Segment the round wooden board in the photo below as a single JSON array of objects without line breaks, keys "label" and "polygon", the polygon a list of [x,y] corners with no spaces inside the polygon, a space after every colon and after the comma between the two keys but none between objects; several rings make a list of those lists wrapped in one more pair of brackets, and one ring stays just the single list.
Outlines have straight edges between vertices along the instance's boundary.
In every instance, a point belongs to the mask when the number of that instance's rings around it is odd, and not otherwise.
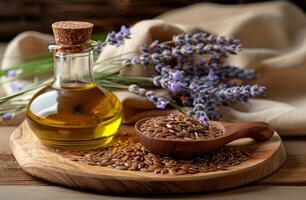
[{"label": "round wooden board", "polygon": [[[49,151],[46,147],[42,146],[37,138],[28,126],[24,121],[14,132],[11,136],[10,141],[10,147],[20,167],[28,173],[36,177],[58,184],[77,189],[113,193],[180,193],[210,191],[231,188],[243,185],[260,179],[270,174],[280,167],[285,160],[286,154],[281,139],[277,133],[268,141],[260,143],[255,142],[250,139],[242,139],[229,144],[232,145],[240,145],[247,149],[251,149],[253,152],[251,159],[237,166],[230,167],[228,170],[205,173],[201,173],[190,175],[175,176],[141,172],[116,170],[105,167],[93,166],[83,164],[71,161],[54,152]],[[133,132],[133,127],[123,126],[124,131]]]}]

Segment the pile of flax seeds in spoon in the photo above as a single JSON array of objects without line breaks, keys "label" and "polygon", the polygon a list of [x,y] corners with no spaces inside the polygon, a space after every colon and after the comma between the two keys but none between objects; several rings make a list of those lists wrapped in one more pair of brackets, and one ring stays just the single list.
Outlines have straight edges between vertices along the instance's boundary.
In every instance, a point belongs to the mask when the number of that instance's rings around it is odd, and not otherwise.
[{"label": "pile of flax seeds in spoon", "polygon": [[[237,147],[224,147],[197,157],[185,159],[177,159],[168,157],[164,157],[152,154],[143,146],[139,143],[134,135],[130,135],[126,133],[119,132],[111,143],[105,147],[97,150],[85,151],[70,151],[56,150],[70,160],[90,165],[105,167],[121,170],[126,170],[146,172],[150,172],[158,174],[180,175],[202,173],[220,170],[227,170],[229,167],[237,165],[249,159],[252,153]],[[166,135],[171,135],[168,131],[174,129],[172,124],[182,123],[181,127],[185,130],[190,129],[189,133],[182,136],[176,136],[178,131],[174,131],[175,138],[187,139],[201,139],[217,137],[223,134],[220,131],[216,130],[212,127],[206,126],[204,130],[200,129],[200,124],[198,124],[187,117],[187,118],[181,114],[177,115],[170,115],[162,117],[152,118],[158,123],[160,119],[166,119],[166,123],[163,127],[165,131]],[[148,123],[149,127],[155,126],[154,123]],[[153,135],[154,131],[153,128],[150,136],[157,137]],[[160,133],[160,131],[155,131],[156,133]],[[185,124],[189,124],[187,128]],[[156,136],[162,138],[164,136]]]},{"label": "pile of flax seeds in spoon", "polygon": [[162,116],[154,117],[148,120],[141,124],[140,129],[144,135],[151,137],[158,138],[172,139],[183,140],[195,140],[210,139],[218,137],[222,135],[222,131],[214,126],[206,125],[201,124],[200,122],[184,114],[179,114],[175,115],[171,114],[167,116]]}]

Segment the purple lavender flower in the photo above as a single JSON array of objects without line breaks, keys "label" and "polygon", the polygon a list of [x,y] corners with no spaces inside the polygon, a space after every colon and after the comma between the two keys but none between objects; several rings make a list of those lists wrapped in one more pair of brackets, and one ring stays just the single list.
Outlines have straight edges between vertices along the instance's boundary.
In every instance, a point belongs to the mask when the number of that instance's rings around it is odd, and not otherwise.
[{"label": "purple lavender flower", "polygon": [[13,114],[8,112],[7,112],[3,114],[2,117],[3,121],[5,121],[9,120],[13,118]]},{"label": "purple lavender flower", "polygon": [[168,99],[164,97],[160,96],[159,96],[154,92],[150,90],[148,91],[143,88],[141,88],[137,85],[135,84],[129,85],[128,90],[131,92],[147,98],[147,100],[155,104],[156,107],[160,109],[165,109],[168,104],[170,103]]},{"label": "purple lavender flower", "polygon": [[122,37],[125,38],[130,38],[131,33],[129,28],[123,25],[124,26],[121,26],[120,32],[119,32]]},{"label": "purple lavender flower", "polygon": [[201,103],[196,103],[193,108],[194,111],[200,111],[198,110],[203,111],[205,110],[205,105]]},{"label": "purple lavender flower", "polygon": [[185,84],[184,82],[183,75],[184,73],[182,71],[176,70],[171,69],[170,66],[165,66],[161,69],[160,74],[160,75],[153,78],[153,84],[159,87],[161,87],[167,89],[173,93],[177,93],[181,91],[181,90],[185,88]]},{"label": "purple lavender flower", "polygon": [[157,53],[153,53],[152,55],[151,53],[151,60],[153,64],[157,64],[162,63],[161,55]]},{"label": "purple lavender flower", "polygon": [[207,124],[209,119],[205,112],[203,111],[196,111],[195,116],[196,120],[197,118],[199,122],[203,124]]},{"label": "purple lavender flower", "polygon": [[161,50],[162,51],[167,50],[171,50],[171,48],[168,44],[162,43],[160,44],[159,45],[159,46]]},{"label": "purple lavender flower", "polygon": [[147,91],[145,95],[150,102],[156,102],[157,98],[158,98],[156,94],[154,93],[156,92],[151,91]]},{"label": "purple lavender flower", "polygon": [[139,88],[138,93],[140,96],[144,97],[146,93],[146,90],[143,88]]},{"label": "purple lavender flower", "polygon": [[193,35],[188,33],[186,35],[185,33],[184,39],[186,43],[191,43],[193,39]]},{"label": "purple lavender flower", "polygon": [[161,87],[161,81],[162,77],[160,76],[157,76],[153,77],[153,84],[158,87]]},{"label": "purple lavender flower", "polygon": [[113,32],[110,32],[107,36],[106,40],[108,44],[115,45],[117,45],[121,42],[117,42],[116,32],[115,31],[111,31]]},{"label": "purple lavender flower", "polygon": [[211,68],[209,71],[208,75],[206,77],[207,80],[211,82],[217,81],[219,79],[218,75],[217,77],[213,69]]},{"label": "purple lavender flower", "polygon": [[205,48],[205,45],[203,43],[199,43],[195,45],[195,51],[200,54],[203,54],[207,51],[203,48]]},{"label": "purple lavender flower", "polygon": [[131,34],[129,29],[125,26],[122,26],[119,32],[114,32],[114,31],[108,34],[106,39],[106,43],[111,45],[115,45],[117,47],[121,46],[124,42],[125,39],[129,39]]},{"label": "purple lavender flower", "polygon": [[165,65],[161,63],[159,63],[155,65],[155,70],[160,73],[162,70],[163,67],[164,69]]},{"label": "purple lavender flower", "polygon": [[217,37],[217,35],[215,34],[212,34],[208,35],[207,39],[206,37],[207,41],[213,42],[212,43],[216,41]]},{"label": "purple lavender flower", "polygon": [[[242,80],[248,80],[255,79],[257,76],[253,70],[241,69],[227,64],[223,64],[224,59],[231,54],[237,54],[241,49],[241,45],[239,40],[224,37],[206,33],[198,33],[192,34],[189,33],[185,34],[179,34],[173,37],[173,42],[160,43],[159,41],[155,41],[148,45],[143,45],[140,49],[140,54],[130,60],[131,64],[153,65],[158,75],[152,78],[154,86],[167,89],[175,101],[179,100],[183,106],[193,107],[188,113],[202,123],[206,124],[208,120],[218,120],[221,118],[220,105],[224,105],[229,102],[248,102],[249,98],[261,96],[265,93],[265,87],[254,85],[235,85],[233,80],[239,79]],[[168,98],[157,96],[153,91],[149,91],[135,86],[131,86],[130,90],[139,95],[144,96],[151,102],[152,102],[159,108],[163,109],[170,103]]]},{"label": "purple lavender flower", "polygon": [[209,119],[214,120],[219,120],[221,117],[220,108],[219,110],[220,104],[215,98],[211,98],[207,100],[206,101],[204,105],[205,107],[205,111],[207,115],[208,117],[209,115]]},{"label": "purple lavender flower", "polygon": [[10,82],[10,87],[13,93],[18,92],[20,92],[23,88],[21,85],[16,83],[17,82],[12,82],[11,84]]},{"label": "purple lavender flower", "polygon": [[181,45],[185,43],[185,39],[183,35],[184,34],[179,34],[174,36],[173,36],[172,40],[178,45]]},{"label": "purple lavender flower", "polygon": [[139,60],[138,56],[134,56],[131,60],[131,64],[133,65],[137,65],[140,64],[140,60]]},{"label": "purple lavender flower", "polygon": [[256,85],[254,85],[250,87],[250,91],[251,97],[253,97],[264,96],[266,92],[266,88],[262,86]]},{"label": "purple lavender flower", "polygon": [[[194,35],[188,34],[183,35],[181,34],[173,37],[173,41],[175,42],[176,46],[183,47],[182,50],[183,55],[185,55],[189,56],[194,54],[195,53],[191,51],[194,51],[198,54],[202,55],[203,54],[207,54],[212,56],[216,58],[221,55],[224,56],[228,56],[228,54],[235,54],[241,50],[241,45],[239,40],[229,39],[227,39],[223,36],[217,36],[213,34],[198,33],[192,34]],[[174,47],[173,53],[174,55],[178,55],[178,51]]]},{"label": "purple lavender flower", "polygon": [[10,78],[12,78],[16,76],[17,74],[17,70],[15,69],[11,69],[7,71],[6,76]]},{"label": "purple lavender flower", "polygon": [[169,104],[169,100],[163,97],[159,97],[157,98],[156,107],[160,109],[165,109],[168,104]]},{"label": "purple lavender flower", "polygon": [[183,46],[182,46],[181,50],[181,54],[185,56],[189,56],[193,55],[195,51],[194,52],[194,47],[192,45],[188,44],[187,44]]},{"label": "purple lavender flower", "polygon": [[130,86],[129,84],[128,91],[129,91],[136,94],[139,94],[139,86],[135,84],[131,84]]},{"label": "purple lavender flower", "polygon": [[219,35],[221,36],[218,36],[216,40],[217,40],[218,43],[222,44],[226,43],[226,39],[224,35]]},{"label": "purple lavender flower", "polygon": [[159,40],[157,40],[153,41],[149,46],[149,48],[152,52],[156,53],[160,53],[160,45]]},{"label": "purple lavender flower", "polygon": [[181,57],[182,56],[181,51],[181,46],[176,46],[172,48],[172,55],[175,57]]},{"label": "purple lavender flower", "polygon": [[222,77],[222,79],[227,78],[236,78],[240,79],[249,80],[257,79],[258,77],[258,76],[253,69],[241,69],[237,67],[226,64],[225,65],[221,65],[216,69],[217,73],[221,75]]},{"label": "purple lavender flower", "polygon": [[203,52],[207,53],[208,54],[212,54],[210,53],[213,49],[213,45],[211,44],[206,44],[208,45],[203,45]]},{"label": "purple lavender flower", "polygon": [[166,49],[162,51],[162,55],[163,59],[167,60],[168,61],[172,59],[173,57],[171,51],[168,49]]},{"label": "purple lavender flower", "polygon": [[237,86],[221,89],[217,94],[218,98],[223,102],[240,102],[244,103],[249,101],[247,100],[252,97],[264,96],[265,94],[265,87],[256,85],[251,86],[249,85],[245,85],[243,86]]},{"label": "purple lavender flower", "polygon": [[150,102],[154,103],[157,108],[161,109],[165,109],[168,104],[170,103],[169,100],[164,97],[161,97],[157,95],[152,91],[147,91],[149,92],[145,92],[147,93],[145,94],[147,98]]},{"label": "purple lavender flower", "polygon": [[170,81],[169,87],[168,87],[171,92],[173,93],[177,93],[181,91],[184,87],[184,84],[182,82],[178,81],[172,81],[171,83]]},{"label": "purple lavender flower", "polygon": [[184,72],[179,70],[174,70],[176,71],[172,72],[172,80],[175,81],[182,81],[184,76]]},{"label": "purple lavender flower", "polygon": [[142,53],[146,52],[144,53],[149,53],[149,48],[147,44],[142,44],[139,49],[140,52]]},{"label": "purple lavender flower", "polygon": [[138,55],[132,58],[132,64],[141,64],[145,66],[152,64],[159,67],[156,67],[156,70],[159,71],[161,70],[161,66],[165,65],[165,61],[168,61],[172,59],[173,58],[170,50],[168,49],[164,49],[160,48],[159,51],[156,51],[156,49],[158,47],[154,47],[155,49],[155,51],[150,52],[153,50],[149,48],[149,50],[141,50],[141,51],[140,55]]},{"label": "purple lavender flower", "polygon": [[193,34],[192,38],[192,42],[193,44],[202,43],[206,43],[208,42],[206,38],[208,34],[204,32],[199,32],[194,34]]},{"label": "purple lavender flower", "polygon": [[145,65],[143,66],[147,66],[150,62],[150,54],[148,53],[144,53],[139,56],[140,64]]},{"label": "purple lavender flower", "polygon": [[94,49],[95,53],[100,54],[103,50],[106,44],[107,43],[102,43],[101,41],[97,41],[97,43]]}]

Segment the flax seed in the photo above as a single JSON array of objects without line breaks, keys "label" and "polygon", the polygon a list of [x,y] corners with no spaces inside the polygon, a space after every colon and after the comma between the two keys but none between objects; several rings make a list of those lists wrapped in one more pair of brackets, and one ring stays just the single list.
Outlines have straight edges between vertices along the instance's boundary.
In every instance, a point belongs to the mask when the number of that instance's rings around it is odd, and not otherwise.
[{"label": "flax seed", "polygon": [[[65,151],[55,150],[55,152],[72,161],[81,163],[79,164],[107,167],[116,170],[126,170],[137,171],[140,173],[146,172],[147,173],[171,175],[176,176],[188,174],[205,173],[212,171],[227,170],[236,165],[238,165],[247,160],[252,156],[251,152],[234,147],[225,147],[202,155],[194,158],[186,159],[176,159],[168,157],[163,157],[150,153],[145,147],[141,145],[133,135],[124,135],[118,134],[112,142],[107,147],[92,151]],[[184,122],[176,122],[170,125],[174,127],[178,125],[184,130],[189,125]],[[207,136],[199,136],[204,132],[199,131],[198,124],[195,129],[200,138],[204,138]],[[182,116],[171,117],[171,120],[179,120],[183,121],[184,117]],[[182,131],[181,133],[188,134],[196,132],[191,130],[190,132],[186,132]],[[162,121],[162,123],[166,124],[170,121]],[[178,130],[174,128],[171,130]]]},{"label": "flax seed", "polygon": [[142,133],[148,136],[157,138],[180,139],[189,140],[185,138],[189,138],[192,140],[196,140],[214,138],[218,137],[222,135],[222,130],[212,126],[200,124],[199,122],[186,115],[182,114],[175,115],[171,115],[154,117],[146,121],[141,125],[140,129]]}]

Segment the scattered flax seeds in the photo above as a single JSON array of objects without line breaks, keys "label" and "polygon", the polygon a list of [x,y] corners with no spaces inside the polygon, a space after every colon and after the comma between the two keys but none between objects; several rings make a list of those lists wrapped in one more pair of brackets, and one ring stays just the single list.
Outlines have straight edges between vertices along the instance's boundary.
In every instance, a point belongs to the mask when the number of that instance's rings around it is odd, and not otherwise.
[{"label": "scattered flax seeds", "polygon": [[179,114],[175,115],[173,114],[169,114],[171,115],[154,117],[141,124],[140,129],[144,135],[157,138],[173,139],[194,140],[209,139],[218,137],[222,135],[222,131],[215,127],[208,125],[203,125],[198,121],[184,114]]},{"label": "scattered flax seeds", "polygon": [[73,161],[79,162],[83,164],[105,167],[121,170],[127,170],[145,172],[149,172],[158,174],[179,175],[203,173],[220,170],[226,170],[232,166],[238,165],[242,162],[248,160],[251,156],[250,152],[234,147],[224,147],[222,148],[191,159],[175,159],[168,157],[161,157],[148,152],[137,140],[134,136],[130,136],[126,134],[119,133],[107,147],[101,149],[89,151],[66,151],[58,150],[56,151],[65,157]]}]

